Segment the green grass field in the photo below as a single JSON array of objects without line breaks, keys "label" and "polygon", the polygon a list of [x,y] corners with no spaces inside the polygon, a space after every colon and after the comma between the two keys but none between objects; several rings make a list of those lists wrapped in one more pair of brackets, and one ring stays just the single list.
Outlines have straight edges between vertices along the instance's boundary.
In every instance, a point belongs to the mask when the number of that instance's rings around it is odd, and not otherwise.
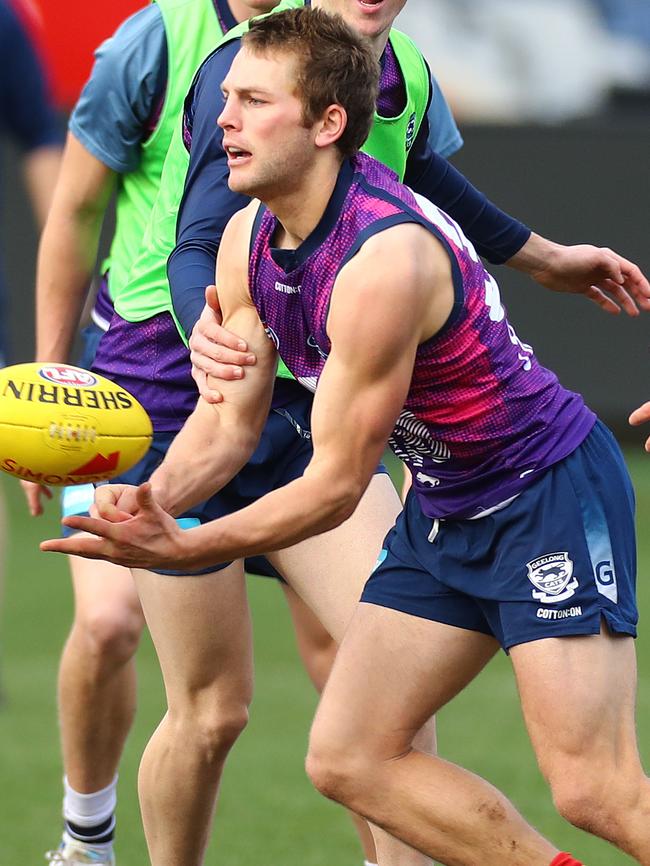
[{"label": "green grass field", "polygon": [[[273,582],[252,578],[250,586],[256,633],[256,695],[250,724],[231,756],[226,772],[216,826],[207,861],[210,866],[351,866],[362,861],[352,828],[342,811],[313,792],[303,772],[303,757],[316,698],[298,663],[282,595]],[[64,558],[38,553],[37,540],[57,532],[55,507],[46,519],[28,520],[17,484],[2,478],[9,501],[11,526],[2,634],[2,676],[7,702],[0,711],[0,866],[33,866],[43,862],[43,850],[56,845],[60,830],[61,777],[55,703],[55,681],[58,658],[71,617],[71,595]],[[523,726],[508,660],[500,655],[463,695],[439,716],[440,753],[476,771],[503,789],[538,828],[591,866],[620,866],[632,862],[604,844],[568,827],[556,814],[535,763]],[[118,866],[144,866],[148,861],[140,822],[135,783],[139,754],[164,709],[160,674],[151,645],[145,640],[138,655],[140,702],[138,716],[121,766],[117,840]],[[650,568],[650,459],[638,449],[629,456],[638,494],[640,558],[639,602],[644,624],[650,598],[646,576]],[[640,677],[639,706],[641,749],[647,759],[650,750],[650,634],[638,640]]]}]

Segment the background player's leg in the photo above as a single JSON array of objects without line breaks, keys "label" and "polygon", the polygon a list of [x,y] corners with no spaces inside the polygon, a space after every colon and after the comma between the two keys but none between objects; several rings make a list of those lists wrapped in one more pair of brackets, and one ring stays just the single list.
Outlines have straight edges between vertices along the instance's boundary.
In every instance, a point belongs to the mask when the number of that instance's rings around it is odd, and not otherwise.
[{"label": "background player's leg", "polygon": [[145,622],[130,570],[106,562],[70,557],[75,603],[74,621],[63,651],[59,674],[59,708],[64,764],[69,781],[76,790],[87,793],[106,787],[113,779],[134,716],[136,703],[136,676],[133,658]]},{"label": "background player's leg", "polygon": [[[111,819],[114,807],[115,791],[106,791],[114,782],[123,748],[133,720],[136,704],[136,678],[133,658],[144,626],[144,619],[130,570],[108,563],[70,557],[75,603],[74,621],[61,658],[58,682],[58,700],[64,771],[68,781],[63,808],[67,831],[76,839],[106,843],[112,839]],[[97,798],[89,796],[104,792]]]},{"label": "background player's leg", "polygon": [[[389,477],[383,473],[374,476],[355,512],[344,524],[331,531],[307,540],[292,548],[269,555],[269,559],[292,587],[299,593],[336,640],[340,641],[354,613],[364,585],[376,562],[384,539],[402,508],[401,502]],[[428,859],[380,831],[374,834],[378,862],[396,866],[428,863]],[[433,753],[435,749],[435,723],[432,719],[423,719],[418,737],[418,746],[424,751]]]},{"label": "background player's leg", "polygon": [[139,775],[139,791],[146,838],[153,866],[198,866],[203,860],[223,766],[230,749],[247,722],[249,705],[252,695],[252,654],[250,621],[242,563],[235,563],[213,574],[194,577],[171,577],[136,569],[134,575],[147,621],[159,659],[167,693],[168,711],[145,749]]},{"label": "background player's leg", "polygon": [[340,641],[352,617],[366,581],[374,567],[385,537],[403,506],[390,479],[386,474],[377,474],[373,478],[353,515],[336,529],[308,539],[291,548],[269,554],[268,559],[312,610],[323,625],[336,641]]},{"label": "background player's leg", "polygon": [[360,604],[343,641],[313,726],[307,769],[318,789],[382,826],[387,831],[450,866],[549,866],[558,851],[523,820],[504,796],[484,780],[452,764],[412,748],[413,737],[427,719],[459,692],[483,667],[499,648],[495,640],[487,635],[434,622],[370,604]]},{"label": "background player's leg", "polygon": [[293,624],[297,647],[301,660],[310,679],[319,694],[322,692],[332,667],[337,650],[337,644],[312,611],[292,587],[285,582],[277,581],[282,590],[286,600]]},{"label": "background player's leg", "polygon": [[541,770],[548,781],[558,810],[570,822],[615,844],[645,866],[650,863],[650,781],[642,770],[637,749],[635,723],[636,664],[634,642],[631,637],[611,635],[604,625],[600,635],[553,638],[514,646],[511,653],[526,722]]},{"label": "background player's leg", "polygon": [[[318,693],[321,694],[329,676],[338,648],[336,643],[311,610],[287,583],[278,582],[284,593],[291,614],[298,650],[305,669]],[[360,841],[366,863],[377,863],[377,856],[373,835],[366,821],[353,813],[349,813]]]}]

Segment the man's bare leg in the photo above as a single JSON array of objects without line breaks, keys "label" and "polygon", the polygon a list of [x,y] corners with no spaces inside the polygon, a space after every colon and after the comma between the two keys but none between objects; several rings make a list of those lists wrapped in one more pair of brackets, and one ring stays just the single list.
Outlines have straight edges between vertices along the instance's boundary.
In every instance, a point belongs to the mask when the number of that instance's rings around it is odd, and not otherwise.
[{"label": "man's bare leg", "polygon": [[[333,665],[337,650],[337,644],[322,625],[311,610],[288,584],[282,582],[281,586],[291,614],[298,651],[308,676],[319,694],[323,691]],[[360,841],[366,863],[377,864],[377,855],[373,835],[366,821],[352,812],[348,812]]]},{"label": "man's bare leg", "polygon": [[63,855],[72,862],[87,855],[101,858],[98,862],[112,862],[112,845],[115,829],[116,779],[119,762],[133,721],[136,705],[136,678],[133,658],[144,626],[144,619],[131,573],[127,569],[104,562],[70,557],[75,603],[74,621],[61,658],[58,681],[58,703],[64,771],[65,775],[63,811],[64,822]]},{"label": "man's bare leg", "polygon": [[108,786],[114,778],[127,736],[131,727],[136,707],[136,679],[133,659],[144,625],[144,619],[130,570],[108,563],[70,557],[75,603],[74,621],[61,658],[58,683],[58,697],[64,769],[70,785],[78,792],[86,794],[95,792]]},{"label": "man's bare leg", "polygon": [[514,647],[511,652],[527,726],[542,771],[550,785],[558,811],[571,823],[614,844],[644,866],[650,866],[650,781],[643,771],[638,755],[635,725],[636,666],[634,642],[631,637],[611,635],[604,625],[600,635],[546,639]]},{"label": "man's bare leg", "polygon": [[228,752],[247,722],[253,676],[250,620],[242,564],[234,563],[219,572],[197,577],[173,577],[137,570],[134,575],[149,628],[158,654],[167,694],[168,710],[145,750],[140,767],[139,788],[142,815],[151,862],[155,866],[198,866],[203,862],[222,771]]},{"label": "man's bare leg", "polygon": [[338,644],[355,612],[362,590],[376,563],[385,537],[402,509],[402,504],[388,474],[377,474],[373,478],[353,515],[337,528],[306,540],[291,548],[269,554],[268,559],[315,614],[325,628]]},{"label": "man's bare leg", "polygon": [[315,719],[307,770],[319,789],[446,866],[548,866],[559,851],[528,825],[501,793],[485,781],[455,765],[412,748],[413,737],[425,721],[475,677],[499,648],[495,640],[486,635],[437,623],[373,605],[361,603],[343,641]]},{"label": "man's bare leg", "polygon": [[[363,587],[377,560],[385,537],[403,507],[388,475],[380,474],[374,476],[355,512],[345,523],[330,532],[311,538],[292,548],[269,555],[270,560],[287,581],[309,606],[336,641],[340,641],[356,609]],[[378,863],[387,866],[424,866],[429,863],[428,858],[375,828],[373,832]],[[429,715],[412,734],[411,740],[417,737],[417,746],[429,754],[435,752],[435,722]],[[370,717],[376,717],[376,708],[370,708]]]}]

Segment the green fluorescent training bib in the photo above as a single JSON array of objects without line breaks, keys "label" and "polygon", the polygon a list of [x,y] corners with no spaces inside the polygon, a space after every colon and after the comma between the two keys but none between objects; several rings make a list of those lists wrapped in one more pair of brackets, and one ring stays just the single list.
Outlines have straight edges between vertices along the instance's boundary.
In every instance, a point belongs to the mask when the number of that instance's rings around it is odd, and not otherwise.
[{"label": "green fluorescent training bib", "polygon": [[108,280],[109,293],[115,305],[119,301],[122,291],[128,282],[132,265],[141,249],[146,227],[159,191],[162,169],[174,130],[179,124],[184,99],[197,66],[206,54],[216,45],[223,34],[216,15],[213,0],[157,0],[165,26],[168,57],[168,77],[162,113],[152,134],[142,145],[140,165],[137,169],[120,177],[116,205],[116,228],[109,255],[102,266],[102,272],[109,271]]}]

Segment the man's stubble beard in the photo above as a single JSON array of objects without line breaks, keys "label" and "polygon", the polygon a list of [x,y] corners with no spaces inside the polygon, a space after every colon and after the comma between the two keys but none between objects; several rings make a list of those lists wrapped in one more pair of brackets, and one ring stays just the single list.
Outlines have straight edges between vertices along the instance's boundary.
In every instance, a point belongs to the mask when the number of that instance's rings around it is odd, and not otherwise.
[{"label": "man's stubble beard", "polygon": [[289,152],[283,152],[278,157],[259,167],[259,173],[243,184],[246,188],[236,190],[252,198],[257,198],[263,201],[271,200],[279,196],[286,196],[299,189],[303,178],[311,163],[305,153],[305,148],[297,146]]}]

